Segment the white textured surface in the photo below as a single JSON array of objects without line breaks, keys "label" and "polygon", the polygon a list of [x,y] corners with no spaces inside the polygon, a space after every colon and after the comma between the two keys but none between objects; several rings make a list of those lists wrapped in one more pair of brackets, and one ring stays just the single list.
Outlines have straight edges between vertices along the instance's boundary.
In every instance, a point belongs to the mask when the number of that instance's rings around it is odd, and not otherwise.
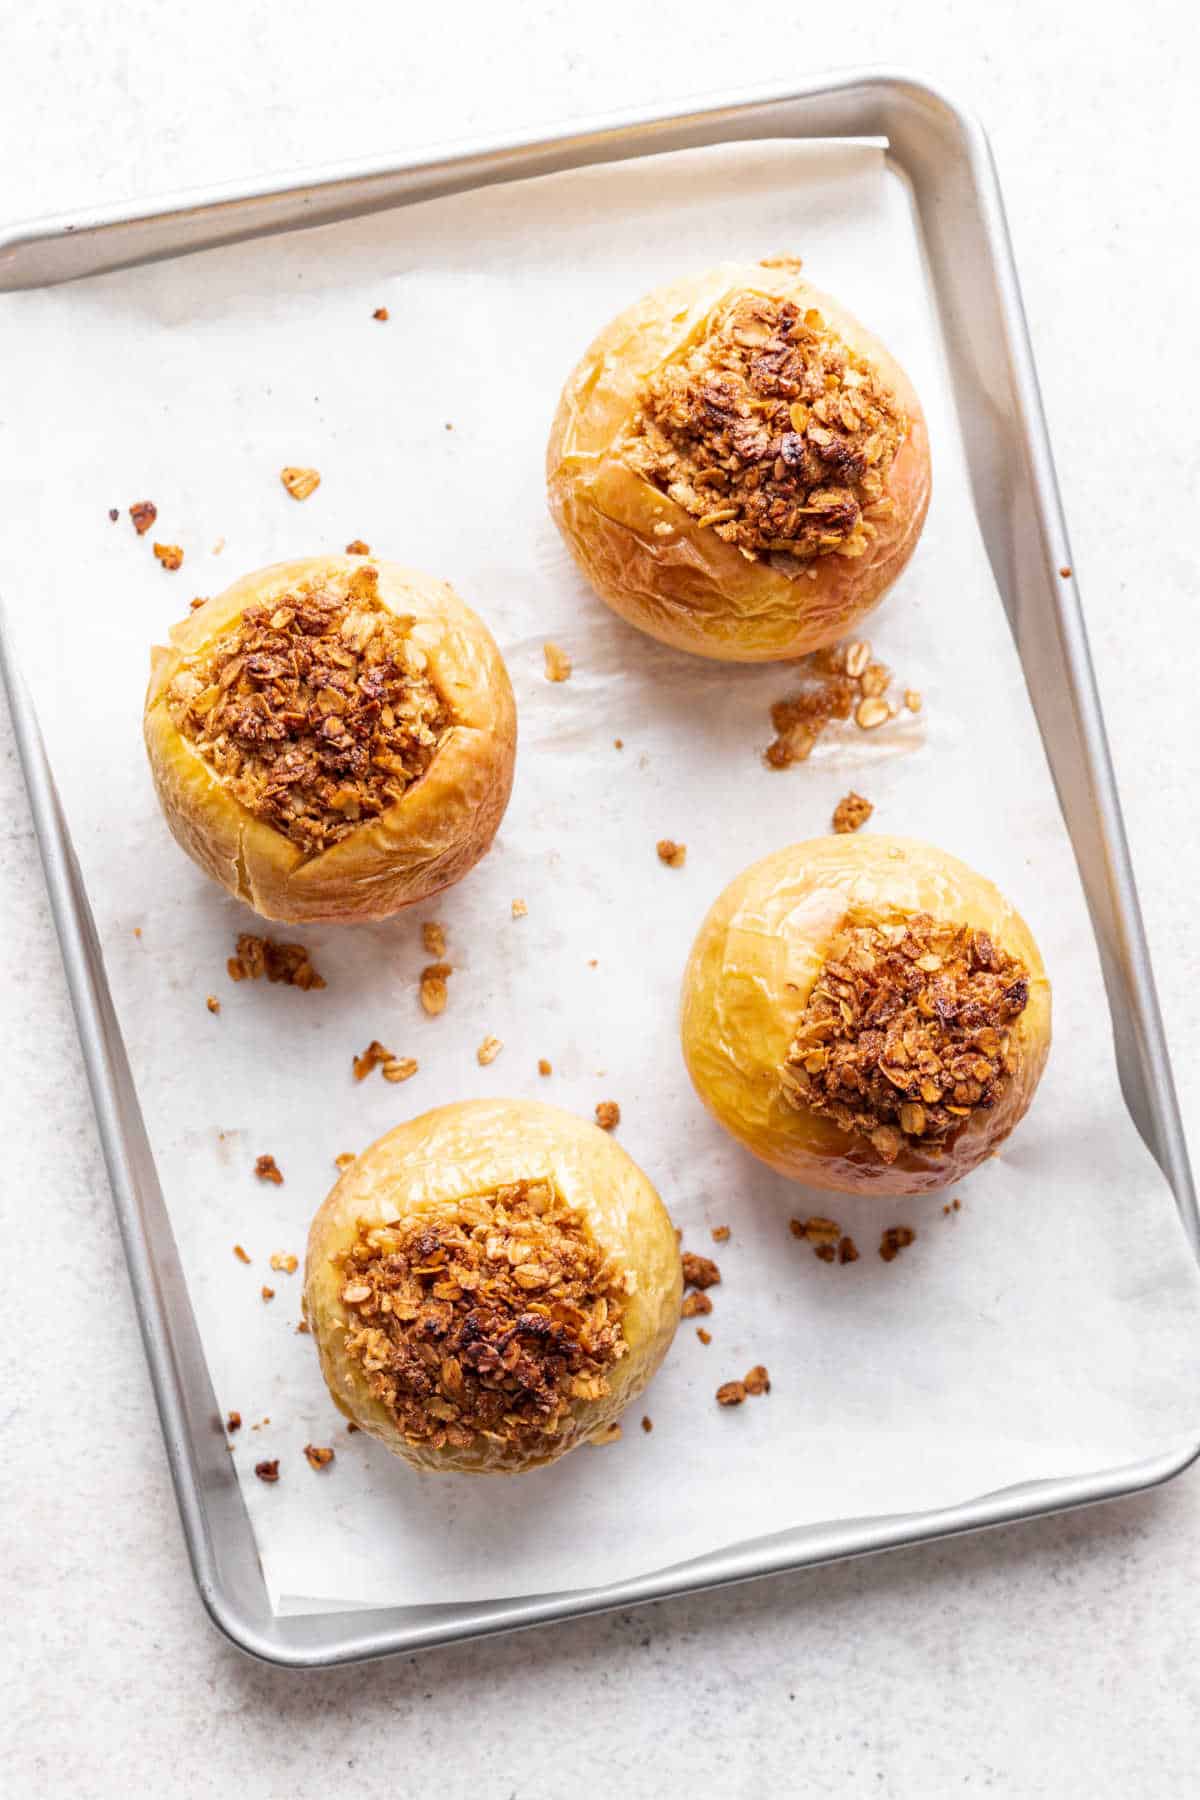
[{"label": "white textured surface", "polygon": [[[1077,1516],[367,1671],[301,1678],[250,1666],[204,1624],[185,1565],[22,793],[4,731],[0,967],[6,1022],[0,1089],[8,1237],[23,1250],[0,1274],[10,1327],[3,1409],[5,1775],[14,1794],[265,1794],[441,1792],[486,1797],[557,1795],[602,1779],[614,1793],[937,1795],[986,1789],[1023,1796],[1167,1796],[1194,1784],[1200,1693],[1192,1569],[1200,1536],[1200,1484],[1187,1476],[1159,1495]],[[1194,257],[1184,229],[1200,198],[1191,140],[1190,73],[1199,44],[1192,8],[1164,3],[1130,18],[1122,7],[1012,3],[987,15],[930,0],[876,8],[835,37],[791,4],[740,9],[610,1],[589,42],[573,9],[538,5],[407,15],[385,3],[349,8],[217,3],[192,9],[45,3],[0,23],[0,117],[10,181],[0,208],[19,215],[769,79],[854,60],[904,62],[966,96],[993,129],[1186,1117],[1200,1118],[1200,964],[1185,896],[1197,881],[1192,613],[1200,585],[1179,521],[1196,515]],[[75,1339],[36,1409],[21,1386],[38,1329],[26,1247],[34,1246]]]}]

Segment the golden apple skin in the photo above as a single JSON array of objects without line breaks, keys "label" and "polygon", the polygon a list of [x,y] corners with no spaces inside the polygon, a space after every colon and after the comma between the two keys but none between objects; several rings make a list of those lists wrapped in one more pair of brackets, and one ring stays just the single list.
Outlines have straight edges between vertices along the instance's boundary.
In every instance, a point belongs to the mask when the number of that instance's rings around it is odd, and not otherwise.
[{"label": "golden apple skin", "polygon": [[[911,1195],[941,1188],[966,1176],[1006,1138],[1029,1108],[1046,1061],[1051,1037],[1051,992],[1038,947],[1026,923],[994,884],[942,850],[908,838],[862,834],[817,838],[782,849],[747,868],[720,895],[700,928],[684,975],[681,1018],[682,1052],[696,1091],[721,1125],[772,1169],[813,1187],[858,1194]],[[894,1164],[884,1163],[867,1139],[787,1099],[780,1079],[789,1046],[832,939],[850,906],[868,924],[915,912],[982,930],[1025,965],[1029,978],[1029,1002],[1011,1028],[1018,1064],[992,1109],[976,1109],[940,1156],[909,1137]]]},{"label": "golden apple skin", "polygon": [[[611,1135],[591,1123],[545,1103],[523,1100],[488,1100],[445,1105],[397,1127],[358,1156],[336,1184],[311,1223],[305,1271],[304,1309],[331,1396],[343,1414],[418,1469],[435,1472],[518,1473],[556,1459],[613,1423],[649,1382],[669,1347],[679,1323],[682,1281],[678,1242],[668,1214],[653,1185]],[[574,1400],[570,1423],[561,1433],[553,1454],[532,1454],[517,1443],[478,1439],[468,1448],[409,1443],[385,1404],[371,1393],[360,1364],[344,1351],[345,1332],[358,1324],[339,1297],[345,1278],[331,1259],[354,1243],[360,1219],[372,1225],[433,1215],[444,1203],[527,1179],[551,1179],[566,1203],[582,1214],[593,1238],[619,1268],[633,1272],[621,1322],[629,1352],[608,1371],[609,1393],[593,1401]]]}]

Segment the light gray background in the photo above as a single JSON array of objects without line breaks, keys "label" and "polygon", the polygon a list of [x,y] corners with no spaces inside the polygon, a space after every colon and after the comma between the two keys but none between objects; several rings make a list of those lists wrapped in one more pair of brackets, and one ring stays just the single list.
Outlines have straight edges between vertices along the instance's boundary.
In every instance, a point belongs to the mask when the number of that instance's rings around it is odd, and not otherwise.
[{"label": "light gray background", "polygon": [[[61,1343],[37,1430],[9,1428],[0,1465],[6,1520],[0,1587],[5,1781],[14,1795],[440,1793],[537,1800],[602,1784],[614,1795],[871,1795],[1166,1796],[1190,1790],[1200,1743],[1200,1641],[1194,1573],[1200,1533],[1200,1482],[1188,1475],[1160,1494],[1094,1512],[561,1629],[330,1676],[300,1677],[250,1666],[204,1623],[184,1558],[7,721],[0,726],[0,979],[5,1025],[0,1081],[7,1244],[0,1294],[17,1369]],[[1001,170],[1186,1120],[1200,1121],[1200,960],[1188,895],[1197,882],[1194,610],[1200,586],[1191,545],[1200,481],[1194,227],[1199,210],[1193,95],[1200,15],[1182,0],[1131,8],[1015,0],[985,9],[925,0],[860,9],[610,0],[591,15],[563,4],[448,8],[213,0],[197,8],[37,0],[0,20],[0,216],[21,216],[766,81],[852,62],[902,62],[969,99],[991,130]]]}]

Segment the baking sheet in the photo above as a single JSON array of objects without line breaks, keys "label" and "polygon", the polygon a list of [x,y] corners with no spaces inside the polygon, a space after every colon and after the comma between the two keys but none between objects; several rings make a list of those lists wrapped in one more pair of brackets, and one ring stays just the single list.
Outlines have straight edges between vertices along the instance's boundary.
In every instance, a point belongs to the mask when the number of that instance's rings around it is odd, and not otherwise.
[{"label": "baking sheet", "polygon": [[[1198,1360],[1200,1285],[1165,1186],[1119,1101],[1096,951],[1021,677],[976,530],[906,193],[875,148],[840,144],[729,147],[552,179],[4,301],[0,329],[11,340],[0,447],[8,510],[0,569],[103,942],[111,982],[219,1397],[247,1421],[235,1447],[273,1601],[282,1610],[491,1598],[599,1585],[799,1524],[936,1507],[1016,1483],[1130,1461],[1185,1441]],[[935,452],[935,501],[918,555],[873,626],[873,641],[926,710],[881,733],[825,739],[810,765],[780,775],[757,760],[786,673],[716,668],[657,648],[610,617],[583,589],[543,513],[540,452],[560,380],[596,326],[652,282],[720,258],[792,250],[890,342],[923,393]],[[297,1253],[337,1153],[446,1098],[532,1092],[588,1114],[601,1097],[621,1100],[621,1139],[657,1181],[689,1246],[705,1251],[711,1224],[731,1225],[707,1350],[687,1325],[643,1405],[656,1426],[515,1484],[419,1479],[336,1420],[297,1320],[299,1278],[269,1271],[272,1249]],[[155,812],[137,733],[147,644],[199,594],[277,557],[339,548],[352,538],[450,577],[494,625],[522,708],[522,749],[513,804],[492,857],[450,896],[386,926],[302,933],[330,986],[318,995],[228,983],[223,961],[250,915],[211,889],[172,846]],[[754,856],[825,829],[833,803],[852,781],[875,801],[877,827],[929,836],[983,867],[1014,895],[1040,937],[1056,990],[1056,1050],[1033,1113],[1003,1154],[959,1188],[964,1210],[947,1218],[937,1197],[895,1205],[810,1196],[762,1170],[710,1125],[682,1074],[674,1023],[677,979],[696,924],[725,881]],[[786,1233],[789,1213],[832,1209],[867,1253],[852,1269],[828,1269]],[[418,1009],[421,917],[444,921],[455,966],[449,1011],[431,1022]],[[423,1065],[406,1087],[351,1082],[349,1057],[375,1035]],[[154,537],[185,545],[184,569],[163,573],[122,510],[144,496],[160,506]],[[771,1396],[719,1413],[713,1389],[758,1360],[771,1367]],[[323,487],[298,507],[276,479],[284,462],[319,466]],[[882,1224],[915,1224],[918,1243],[890,1267],[872,1254]],[[541,677],[543,639],[565,643],[577,672],[562,688]],[[653,843],[666,834],[689,843],[687,867],[663,869]],[[337,1464],[319,1476],[303,1462],[304,1442],[336,1444]],[[266,1188],[250,1172],[259,1150],[279,1158],[286,1185]],[[271,1489],[253,1479],[253,1461],[279,1455],[283,1479]],[[490,1069],[473,1057],[485,1032],[506,1042]]]}]

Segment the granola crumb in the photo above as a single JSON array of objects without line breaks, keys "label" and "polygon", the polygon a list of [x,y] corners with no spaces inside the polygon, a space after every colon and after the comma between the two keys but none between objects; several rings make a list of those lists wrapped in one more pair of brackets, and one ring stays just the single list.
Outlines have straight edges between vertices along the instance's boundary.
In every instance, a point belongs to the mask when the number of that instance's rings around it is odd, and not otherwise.
[{"label": "granola crumb", "polygon": [[370,547],[365,541],[356,538],[348,543],[345,547],[345,553],[349,555],[356,555],[367,556],[371,554]]},{"label": "granola crumb", "polygon": [[828,1243],[819,1243],[814,1246],[814,1255],[820,1260],[827,1263],[833,1263],[837,1255],[837,1250],[835,1245]]},{"label": "granola crumb", "polygon": [[158,510],[154,502],[148,501],[139,501],[132,504],[129,509],[129,514],[139,538],[144,535],[154,523],[158,515]]},{"label": "granola crumb", "polygon": [[322,1447],[306,1444],[304,1448],[304,1454],[311,1468],[318,1471],[328,1468],[333,1462],[335,1458],[335,1450],[331,1447]]},{"label": "granola crumb", "polygon": [[421,1006],[428,1016],[439,1016],[445,1009],[448,997],[447,979],[452,970],[447,962],[439,962],[428,966],[423,970],[420,979],[419,994]]},{"label": "granola crumb", "polygon": [[261,1298],[264,1303],[268,1303],[274,1299],[275,1295],[275,1290],[269,1286],[263,1284],[260,1289]]},{"label": "granola crumb", "polygon": [[273,1270],[290,1274],[295,1272],[298,1266],[298,1259],[293,1253],[275,1252],[270,1255],[270,1266]]},{"label": "granola crumb", "polygon": [[114,507],[109,509],[108,516],[111,522],[118,522],[120,515],[118,508]]},{"label": "granola crumb", "polygon": [[751,1368],[743,1379],[743,1384],[747,1394],[755,1396],[769,1393],[771,1384],[767,1368],[760,1364]]},{"label": "granola crumb", "polygon": [[712,1341],[712,1335],[705,1327],[698,1326],[696,1329],[696,1334],[701,1343],[706,1346],[710,1345]]},{"label": "granola crumb", "polygon": [[214,556],[222,553],[226,544],[226,539],[220,536],[213,544],[211,552]]},{"label": "granola crumb", "polygon": [[284,1177],[273,1156],[269,1154],[261,1154],[256,1159],[254,1173],[259,1180],[271,1182],[276,1185],[283,1185]]},{"label": "granola crumb", "polygon": [[334,1159],[334,1165],[339,1172],[343,1172],[355,1162],[356,1157],[355,1153],[349,1152],[344,1152],[338,1154]]},{"label": "granola crumb", "polygon": [[678,843],[668,838],[658,840],[656,847],[658,858],[666,865],[673,868],[680,868],[684,866],[686,859],[687,846],[682,843]]},{"label": "granola crumb", "polygon": [[305,1335],[310,1333],[310,1327],[306,1318],[301,1318],[298,1322],[295,1328],[297,1334]]},{"label": "granola crumb", "polygon": [[427,955],[439,960],[444,960],[447,954],[447,940],[444,926],[439,922],[430,920],[422,923],[421,931],[423,947]]},{"label": "granola crumb", "polygon": [[590,968],[596,968],[598,965],[598,959],[594,958],[588,960],[587,966]]},{"label": "granola crumb", "polygon": [[251,1258],[240,1243],[236,1243],[233,1247],[233,1253],[238,1260],[246,1265],[250,1264]]},{"label": "granola crumb", "polygon": [[285,466],[280,472],[281,482],[291,497],[298,501],[306,500],[318,488],[321,478],[317,469],[292,466]]},{"label": "granola crumb", "polygon": [[[776,735],[764,754],[768,767],[780,769],[808,760],[819,738],[832,722],[853,720],[864,730],[874,730],[899,711],[886,697],[892,680],[890,669],[872,658],[872,648],[867,640],[852,640],[818,652],[799,661],[800,689],[771,706],[771,719]],[[909,710],[920,711],[920,696],[916,694],[917,705]]]},{"label": "granola crumb", "polygon": [[514,919],[522,918],[528,916],[528,907],[526,901],[522,898],[514,898],[511,903],[511,912]]},{"label": "granola crumb", "polygon": [[502,1041],[494,1036],[488,1035],[483,1039],[476,1052],[477,1061],[480,1066],[487,1066],[493,1063],[503,1048]]},{"label": "granola crumb", "polygon": [[731,1234],[731,1228],[727,1225],[721,1225],[711,1229],[711,1238],[714,1243],[721,1243],[729,1241]]},{"label": "granola crumb", "polygon": [[953,1212],[960,1212],[962,1204],[959,1198],[955,1197],[951,1203]]},{"label": "granola crumb", "polygon": [[612,1100],[598,1102],[595,1108],[595,1121],[601,1129],[608,1131],[614,1130],[620,1121],[621,1115],[619,1104]]},{"label": "granola crumb", "polygon": [[387,322],[390,316],[389,309],[385,306],[380,306],[373,310],[372,316],[374,320],[382,322]]},{"label": "granola crumb", "polygon": [[196,611],[207,603],[208,596],[195,596],[189,602],[189,611]]},{"label": "granola crumb", "polygon": [[747,1396],[747,1390],[745,1384],[738,1379],[721,1384],[716,1391],[716,1399],[718,1404],[723,1407],[730,1407],[742,1404]]},{"label": "granola crumb", "polygon": [[226,1428],[227,1432],[234,1433],[242,1428],[242,1417],[239,1411],[234,1410],[230,1410],[227,1415],[226,1422]]},{"label": "granola crumb", "polygon": [[553,1072],[551,1063],[548,1059],[540,1058],[537,1065],[539,1075],[543,1077],[549,1077]]},{"label": "granola crumb", "polygon": [[815,1215],[806,1219],[790,1219],[788,1228],[793,1236],[814,1244],[831,1242],[836,1244],[841,1235],[840,1225],[834,1220],[820,1215]]},{"label": "granola crumb", "polygon": [[156,542],[153,545],[153,553],[165,569],[171,571],[177,570],[182,565],[184,558],[184,552],[181,546]]},{"label": "granola crumb", "polygon": [[859,1260],[859,1252],[853,1238],[844,1235],[840,1240],[838,1246],[838,1259],[840,1264],[845,1265]]},{"label": "granola crumb", "polygon": [[206,998],[206,1008],[212,1014],[216,1015],[220,1013],[221,1009],[221,1005],[219,999],[215,995],[210,993]]},{"label": "granola crumb", "polygon": [[832,817],[832,827],[835,834],[848,834],[858,831],[872,816],[874,809],[873,804],[864,797],[851,790],[840,800],[834,810]]},{"label": "granola crumb", "polygon": [[352,1068],[354,1079],[360,1083],[378,1066],[394,1059],[394,1053],[376,1039],[371,1041],[362,1053],[352,1058]]},{"label": "granola crumb", "polygon": [[686,1317],[702,1316],[711,1314],[713,1309],[713,1302],[705,1292],[694,1291],[685,1294],[681,1307],[681,1317]]},{"label": "granola crumb", "polygon": [[684,1252],[682,1256],[682,1267],[684,1286],[704,1290],[721,1282],[721,1273],[715,1261],[692,1252]]},{"label": "granola crumb", "polygon": [[653,1431],[653,1423],[649,1416],[643,1415],[641,1422],[642,1431],[648,1434]]},{"label": "granola crumb", "polygon": [[255,1475],[262,1481],[269,1484],[276,1483],[279,1479],[279,1459],[259,1461],[255,1466]]},{"label": "granola crumb", "polygon": [[613,740],[614,748],[621,751],[624,747],[624,743],[623,739],[618,737]]},{"label": "granola crumb", "polygon": [[914,689],[906,689],[904,693],[904,702],[907,709],[915,714],[921,712],[923,701],[921,693]]},{"label": "granola crumb", "polygon": [[552,683],[565,682],[572,674],[572,661],[568,653],[555,643],[548,641],[543,645],[545,679]]},{"label": "granola crumb", "polygon": [[1062,565],[1059,570],[1060,577],[1064,579],[1069,579],[1073,572],[1070,565]]},{"label": "granola crumb", "polygon": [[268,982],[293,986],[305,991],[322,989],[327,985],[313,965],[308,952],[302,944],[278,941],[243,933],[236,939],[236,954],[227,961],[227,971],[232,981],[257,980],[265,976]]},{"label": "granola crumb", "polygon": [[354,1421],[349,1421],[346,1425],[346,1430],[348,1434],[357,1434],[361,1429]]},{"label": "granola crumb", "polygon": [[445,431],[453,431],[454,427],[452,422],[446,421],[444,427]]},{"label": "granola crumb", "polygon": [[915,1241],[916,1234],[914,1229],[906,1226],[895,1226],[885,1229],[882,1235],[879,1248],[879,1256],[886,1262],[890,1262]]}]

